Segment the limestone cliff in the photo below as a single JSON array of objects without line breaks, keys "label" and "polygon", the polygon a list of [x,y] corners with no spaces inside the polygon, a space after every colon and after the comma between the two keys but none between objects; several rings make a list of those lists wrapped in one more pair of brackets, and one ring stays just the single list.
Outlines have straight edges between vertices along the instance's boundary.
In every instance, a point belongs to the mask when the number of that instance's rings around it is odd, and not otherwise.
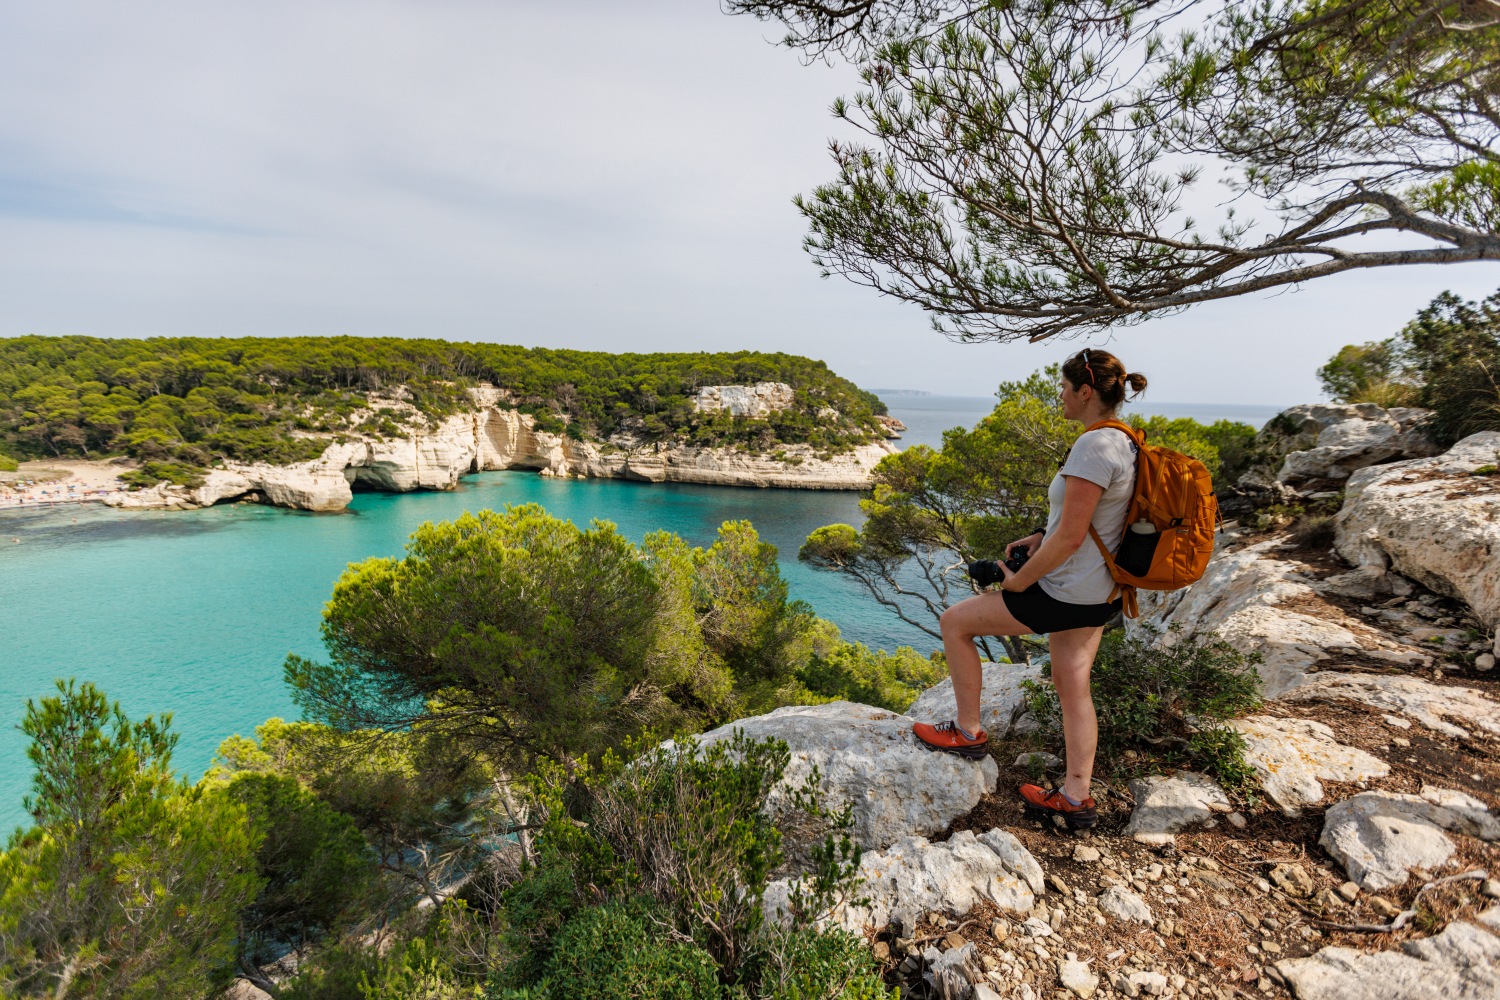
[{"label": "limestone cliff", "polygon": [[104,502],[116,507],[148,509],[193,509],[244,496],[275,505],[315,511],[339,511],[348,505],[355,489],[402,492],[420,489],[452,489],[464,473],[525,468],[551,476],[762,487],[846,490],[868,489],[873,466],[897,448],[884,439],[823,459],[808,445],[787,444],[771,456],[725,448],[643,441],[621,434],[604,443],[575,440],[563,434],[537,430],[534,417],[506,406],[502,390],[484,386],[473,391],[475,407],[431,425],[409,412],[403,436],[387,436],[353,433],[332,444],[315,460],[286,466],[230,462],[207,472],[203,484],[193,489],[164,483],[148,489],[110,494]]}]

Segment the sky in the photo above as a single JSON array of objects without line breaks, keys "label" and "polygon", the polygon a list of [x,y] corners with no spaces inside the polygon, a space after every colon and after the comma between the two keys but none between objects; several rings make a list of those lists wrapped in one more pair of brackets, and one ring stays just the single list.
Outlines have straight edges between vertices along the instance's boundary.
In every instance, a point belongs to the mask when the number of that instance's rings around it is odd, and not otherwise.
[{"label": "sky", "polygon": [[807,65],[774,44],[775,26],[723,15],[714,0],[486,0],[258,0],[251,2],[30,3],[0,2],[0,336],[84,334],[109,337],[292,335],[423,336],[605,351],[780,350],[815,357],[862,386],[980,396],[1082,346],[1105,346],[1151,379],[1150,396],[1161,402],[1287,405],[1321,399],[1314,371],[1343,344],[1387,337],[1443,289],[1478,299],[1500,286],[1494,264],[1393,268],[1321,279],[1297,291],[1226,300],[1091,339],[1024,344],[958,345],[933,332],[921,310],[837,278],[822,279],[799,245],[806,228],[790,199],[835,176],[826,141],[845,134],[827,107],[857,88],[850,66]]}]

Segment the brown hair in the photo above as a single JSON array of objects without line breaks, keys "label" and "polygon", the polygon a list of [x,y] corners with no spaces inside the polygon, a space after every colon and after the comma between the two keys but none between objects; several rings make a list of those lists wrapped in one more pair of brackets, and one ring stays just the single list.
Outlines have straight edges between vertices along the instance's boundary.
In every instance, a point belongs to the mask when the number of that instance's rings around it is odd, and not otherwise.
[{"label": "brown hair", "polygon": [[1125,399],[1126,384],[1131,389],[1133,399],[1145,390],[1147,381],[1144,375],[1137,373],[1128,373],[1120,360],[1110,353],[1099,349],[1087,348],[1067,359],[1062,366],[1062,374],[1075,387],[1092,386],[1100,399],[1110,410],[1117,408]]}]

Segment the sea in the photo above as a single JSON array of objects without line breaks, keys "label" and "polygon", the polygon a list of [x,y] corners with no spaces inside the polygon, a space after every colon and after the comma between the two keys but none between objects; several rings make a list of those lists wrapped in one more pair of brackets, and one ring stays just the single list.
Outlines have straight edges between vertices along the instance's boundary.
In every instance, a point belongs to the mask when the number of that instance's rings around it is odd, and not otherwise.
[{"label": "sea", "polygon": [[[297,715],[281,676],[288,653],[319,659],[324,652],[317,629],[333,584],[349,564],[374,556],[400,556],[410,533],[423,522],[449,520],[465,512],[533,502],[574,523],[608,520],[634,541],[659,528],[674,531],[695,545],[710,545],[724,520],[750,520],[763,538],[775,544],[792,594],[838,625],[846,639],[878,648],[914,647],[926,654],[938,644],[872,601],[851,580],[798,563],[795,553],[810,530],[829,523],[860,524],[859,494],[845,492],[766,490],[600,480],[559,480],[519,471],[470,474],[451,492],[397,494],[358,493],[345,513],[318,514],[245,504],[224,505],[193,512],[127,512],[91,505],[0,512],[0,834],[30,821],[22,805],[32,776],[20,725],[27,703],[54,693],[57,678],[94,682],[132,718],[169,713],[179,740],[172,760],[181,775],[194,780],[207,768],[220,741],[233,734],[249,735],[264,719]],[[900,444],[940,446],[944,429],[973,425],[993,407],[994,399],[887,392],[882,397],[908,428]],[[1138,412],[1263,425],[1279,407],[1158,404]]]}]

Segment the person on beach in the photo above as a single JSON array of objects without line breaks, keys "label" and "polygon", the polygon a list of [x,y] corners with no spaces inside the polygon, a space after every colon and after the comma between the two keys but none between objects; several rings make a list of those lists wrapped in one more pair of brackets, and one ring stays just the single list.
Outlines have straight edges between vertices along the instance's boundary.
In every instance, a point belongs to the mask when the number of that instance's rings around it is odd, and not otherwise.
[{"label": "person on beach", "polygon": [[[1047,789],[1031,784],[1020,785],[1019,794],[1033,809],[1062,816],[1071,829],[1084,829],[1098,821],[1090,784],[1097,741],[1097,720],[1090,692],[1090,672],[1106,623],[1120,609],[1109,567],[1088,533],[1091,524],[1105,542],[1119,542],[1135,487],[1137,447],[1127,434],[1115,428],[1099,428],[1080,435],[1050,486],[1048,524],[1005,548],[1007,560],[1022,545],[1030,555],[1018,573],[1000,564],[1003,580],[994,588],[950,607],[941,615],[941,633],[956,700],[955,718],[939,724],[916,723],[913,734],[931,748],[982,760],[989,743],[979,718],[983,668],[974,641],[978,636],[1048,635],[1052,678],[1060,703],[1066,747],[1067,778],[1059,788]],[[1129,386],[1133,398],[1146,388],[1145,376],[1128,372],[1117,358],[1104,350],[1084,349],[1062,364],[1061,403],[1065,418],[1088,426],[1115,417]]]}]

